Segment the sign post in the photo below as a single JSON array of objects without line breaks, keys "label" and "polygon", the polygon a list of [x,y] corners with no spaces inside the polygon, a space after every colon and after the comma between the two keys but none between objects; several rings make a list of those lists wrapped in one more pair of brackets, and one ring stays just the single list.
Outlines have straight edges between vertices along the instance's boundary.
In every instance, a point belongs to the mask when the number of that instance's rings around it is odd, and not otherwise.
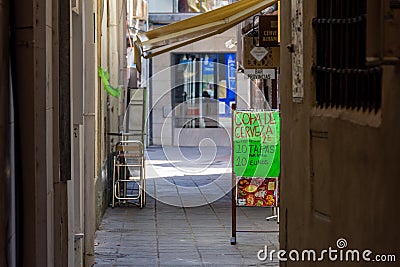
[{"label": "sign post", "polygon": [[280,171],[280,116],[279,111],[249,110],[236,110],[233,112],[232,127],[233,134],[232,155],[233,164],[232,179],[232,233],[231,244],[236,244],[236,232],[250,232],[236,230],[236,206],[250,206],[273,207],[277,207],[277,181]]}]

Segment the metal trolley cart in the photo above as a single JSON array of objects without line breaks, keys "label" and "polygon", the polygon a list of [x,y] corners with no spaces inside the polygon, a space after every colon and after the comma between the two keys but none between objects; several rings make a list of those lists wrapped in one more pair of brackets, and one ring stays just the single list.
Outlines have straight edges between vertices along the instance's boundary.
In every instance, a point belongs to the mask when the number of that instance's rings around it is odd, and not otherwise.
[{"label": "metal trolley cart", "polygon": [[114,168],[113,175],[113,181],[112,183],[113,187],[112,208],[117,204],[120,206],[123,204],[135,204],[142,208],[145,206],[146,194],[145,168],[144,151],[144,146],[142,142],[137,140],[127,140],[118,142],[115,146],[115,151],[117,152],[113,159],[113,164]]}]

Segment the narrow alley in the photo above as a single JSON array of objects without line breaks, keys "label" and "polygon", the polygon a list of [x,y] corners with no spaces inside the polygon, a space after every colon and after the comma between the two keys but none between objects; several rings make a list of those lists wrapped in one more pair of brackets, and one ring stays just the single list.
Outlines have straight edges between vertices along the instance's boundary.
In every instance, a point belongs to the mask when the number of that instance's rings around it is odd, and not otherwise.
[{"label": "narrow alley", "polygon": [[0,0],[0,267],[111,267],[115,266],[176,267],[190,266],[373,267],[400,266],[399,160],[400,142],[400,0]]},{"label": "narrow alley", "polygon": [[[142,209],[132,205],[122,207],[108,208],[99,229],[96,234],[95,245],[95,266],[261,266],[280,266],[277,261],[260,261],[256,254],[266,246],[272,250],[279,249],[278,232],[278,225],[276,221],[267,221],[266,217],[272,215],[272,208],[252,207],[237,207],[238,228],[256,232],[238,233],[238,243],[234,246],[230,244],[231,230],[231,198],[230,147],[202,147],[200,152],[199,148],[185,147],[149,147],[147,151],[147,205]],[[260,233],[259,230],[270,231],[270,233]]]}]

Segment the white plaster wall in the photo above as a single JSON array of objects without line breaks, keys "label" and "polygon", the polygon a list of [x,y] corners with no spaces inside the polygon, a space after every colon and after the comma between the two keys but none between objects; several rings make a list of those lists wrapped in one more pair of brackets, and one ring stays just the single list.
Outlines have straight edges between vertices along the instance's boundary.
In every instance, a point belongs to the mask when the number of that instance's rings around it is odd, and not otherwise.
[{"label": "white plaster wall", "polygon": [[[153,114],[153,145],[165,145],[169,146],[178,144],[173,139],[176,134],[173,134],[172,121],[172,117],[170,116],[164,117],[164,108],[171,107],[171,86],[172,74],[170,69],[171,63],[171,53],[205,53],[209,52],[218,53],[236,53],[236,47],[229,49],[225,47],[225,42],[231,39],[236,40],[236,27],[234,27],[221,34],[197,42],[180,48],[168,53],[157,56],[152,59],[153,76],[151,77],[150,88],[152,96],[151,99],[151,106]],[[200,140],[208,136],[211,128],[207,129],[185,129],[185,133],[189,134],[189,139]],[[229,143],[222,140],[219,144],[227,144]],[[228,125],[230,124],[224,121],[224,125]],[[217,134],[214,138],[218,138]]]},{"label": "white plaster wall", "polygon": [[251,80],[242,73],[238,73],[237,76],[237,95],[238,93],[237,102],[237,109],[246,109],[250,108],[250,97],[251,85],[250,87]]}]

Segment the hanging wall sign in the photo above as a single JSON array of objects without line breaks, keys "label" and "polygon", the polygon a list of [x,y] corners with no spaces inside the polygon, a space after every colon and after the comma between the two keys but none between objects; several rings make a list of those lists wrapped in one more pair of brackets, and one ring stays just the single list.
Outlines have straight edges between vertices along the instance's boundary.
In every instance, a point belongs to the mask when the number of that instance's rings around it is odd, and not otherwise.
[{"label": "hanging wall sign", "polygon": [[259,46],[266,47],[277,47],[278,45],[278,15],[262,15],[264,16],[259,16]]},{"label": "hanging wall sign", "polygon": [[279,67],[280,61],[280,47],[256,47],[253,41],[253,37],[244,36],[243,41],[244,46],[243,53],[243,67],[246,69],[266,69],[275,68]]},{"label": "hanging wall sign", "polygon": [[276,79],[275,70],[276,69],[245,69],[244,72],[247,76],[249,78],[252,80],[257,79]]}]

